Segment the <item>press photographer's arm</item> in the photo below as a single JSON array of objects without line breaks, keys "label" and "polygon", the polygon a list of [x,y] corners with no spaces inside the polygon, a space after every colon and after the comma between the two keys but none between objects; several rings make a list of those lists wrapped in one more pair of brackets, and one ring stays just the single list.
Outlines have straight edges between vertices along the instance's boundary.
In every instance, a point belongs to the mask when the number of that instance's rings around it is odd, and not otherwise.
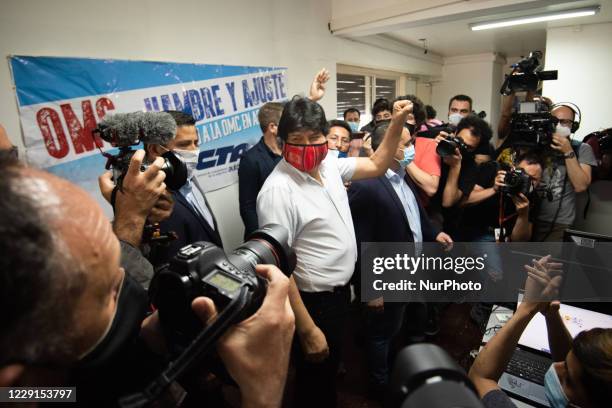
[{"label": "press photographer's arm", "polygon": [[586,191],[590,184],[592,179],[591,174],[592,170],[590,165],[586,164],[580,163],[572,147],[570,138],[556,133],[552,137],[552,141],[551,148],[563,154],[563,155],[568,177],[576,193],[578,193]]}]

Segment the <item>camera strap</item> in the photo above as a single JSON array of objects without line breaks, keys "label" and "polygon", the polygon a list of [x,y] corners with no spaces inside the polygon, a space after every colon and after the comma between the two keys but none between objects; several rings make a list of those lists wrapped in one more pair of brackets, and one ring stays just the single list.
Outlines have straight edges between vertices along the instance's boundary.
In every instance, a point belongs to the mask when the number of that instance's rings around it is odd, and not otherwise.
[{"label": "camera strap", "polygon": [[518,216],[518,213],[516,212],[508,216],[505,216],[504,207],[504,194],[500,193],[499,194],[499,231],[500,229],[499,236],[499,242],[505,242],[505,239],[508,237],[506,229],[504,226],[504,224],[513,218]]},{"label": "camera strap", "polygon": [[139,408],[148,406],[156,400],[164,391],[169,385],[187,372],[203,357],[213,350],[217,341],[225,332],[229,326],[235,323],[236,319],[241,313],[247,302],[248,287],[243,286],[239,295],[226,306],[213,322],[204,328],[192,342],[174,361],[170,362],[165,370],[141,392],[128,395],[119,399],[119,406],[123,408]]}]

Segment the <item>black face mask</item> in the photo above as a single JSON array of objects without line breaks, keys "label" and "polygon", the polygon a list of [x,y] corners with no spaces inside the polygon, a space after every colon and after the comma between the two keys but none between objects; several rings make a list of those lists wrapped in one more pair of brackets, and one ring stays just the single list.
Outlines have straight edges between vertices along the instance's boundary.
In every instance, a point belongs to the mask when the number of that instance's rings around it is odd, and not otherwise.
[{"label": "black face mask", "polygon": [[406,124],[404,125],[409,131],[412,137],[413,135],[414,137],[414,133],[416,126],[415,124],[404,123]]},{"label": "black face mask", "polygon": [[122,286],[119,296],[117,305],[117,309],[110,328],[104,337],[78,364],[78,368],[87,370],[101,367],[111,361],[130,345],[132,344],[139,334],[141,325],[146,316],[149,306],[149,302],[147,294],[143,287],[126,274]]}]

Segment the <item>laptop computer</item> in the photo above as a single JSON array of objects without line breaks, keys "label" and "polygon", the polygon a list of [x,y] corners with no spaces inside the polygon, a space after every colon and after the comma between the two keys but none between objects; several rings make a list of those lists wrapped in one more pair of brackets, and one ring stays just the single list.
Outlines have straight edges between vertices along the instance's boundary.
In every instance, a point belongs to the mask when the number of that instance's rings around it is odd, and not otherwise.
[{"label": "laptop computer", "polygon": [[[539,312],[529,323],[519,340],[518,346],[510,362],[498,383],[501,388],[513,397],[539,407],[549,407],[544,391],[544,375],[552,363],[545,319]],[[574,337],[582,331],[598,327],[605,328],[612,328],[612,316],[562,303],[560,307],[560,314],[570,334]],[[518,304],[523,299],[521,293]]]}]

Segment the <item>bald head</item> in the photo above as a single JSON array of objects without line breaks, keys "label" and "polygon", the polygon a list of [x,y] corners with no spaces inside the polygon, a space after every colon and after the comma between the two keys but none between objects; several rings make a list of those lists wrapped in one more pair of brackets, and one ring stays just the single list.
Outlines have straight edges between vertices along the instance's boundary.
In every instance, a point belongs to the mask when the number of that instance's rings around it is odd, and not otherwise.
[{"label": "bald head", "polygon": [[2,156],[0,160],[0,171],[5,177],[0,178],[0,191],[4,192],[0,205],[0,268],[4,272],[0,278],[0,321],[7,322],[0,336],[0,366],[5,360],[30,363],[69,361],[76,359],[102,336],[116,310],[111,291],[121,283],[122,272],[119,268],[119,247],[109,221],[95,202],[86,192],[67,181],[42,171],[22,166]]}]

